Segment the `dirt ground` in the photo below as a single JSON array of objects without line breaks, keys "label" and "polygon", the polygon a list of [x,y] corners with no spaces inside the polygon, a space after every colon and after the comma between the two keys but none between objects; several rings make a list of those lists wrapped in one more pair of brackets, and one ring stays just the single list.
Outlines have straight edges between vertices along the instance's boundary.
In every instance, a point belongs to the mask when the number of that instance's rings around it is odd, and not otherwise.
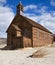
[{"label": "dirt ground", "polygon": [[3,49],[6,45],[6,39],[0,39],[0,65],[55,65],[55,42],[52,47],[48,46],[46,47],[42,47],[30,48],[26,48],[13,50],[1,50],[2,47]]},{"label": "dirt ground", "polygon": [[[0,50],[0,65],[55,65],[55,46],[51,47],[47,46],[49,47],[41,47],[31,48],[27,48],[14,50]],[[6,46],[6,44],[2,44],[1,43],[0,48],[4,48],[2,47]],[[43,56],[43,54],[44,54],[44,55]]]}]

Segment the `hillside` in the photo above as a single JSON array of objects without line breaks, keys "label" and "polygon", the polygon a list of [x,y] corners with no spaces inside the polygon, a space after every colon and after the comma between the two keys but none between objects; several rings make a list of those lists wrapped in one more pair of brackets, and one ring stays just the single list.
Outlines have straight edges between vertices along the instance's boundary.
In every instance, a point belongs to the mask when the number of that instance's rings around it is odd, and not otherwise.
[{"label": "hillside", "polygon": [[0,46],[2,44],[6,44],[7,43],[7,39],[5,38],[0,38]]},{"label": "hillside", "polygon": [[0,38],[0,49],[4,48],[5,47],[7,43],[7,39],[5,38]]}]

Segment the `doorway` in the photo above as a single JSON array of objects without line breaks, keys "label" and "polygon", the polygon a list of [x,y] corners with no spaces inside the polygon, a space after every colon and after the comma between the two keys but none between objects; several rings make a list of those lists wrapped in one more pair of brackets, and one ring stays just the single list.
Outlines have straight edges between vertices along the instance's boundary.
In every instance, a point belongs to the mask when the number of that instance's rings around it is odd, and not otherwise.
[{"label": "doorway", "polygon": [[16,38],[18,37],[13,37],[13,44],[14,48],[23,48],[22,38],[20,37]]}]

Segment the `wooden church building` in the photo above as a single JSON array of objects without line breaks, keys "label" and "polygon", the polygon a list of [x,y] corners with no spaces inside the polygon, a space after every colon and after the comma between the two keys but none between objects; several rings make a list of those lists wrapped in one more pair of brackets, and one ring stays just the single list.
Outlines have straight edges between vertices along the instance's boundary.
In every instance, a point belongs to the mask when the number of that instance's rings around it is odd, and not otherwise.
[{"label": "wooden church building", "polygon": [[53,43],[53,37],[51,32],[47,29],[38,23],[22,15],[23,10],[23,6],[22,3],[19,3],[17,7],[17,11],[16,15],[8,28],[6,32],[7,32],[7,46],[10,45],[14,46],[12,47],[14,48],[18,48],[31,47],[43,46],[48,45]]}]

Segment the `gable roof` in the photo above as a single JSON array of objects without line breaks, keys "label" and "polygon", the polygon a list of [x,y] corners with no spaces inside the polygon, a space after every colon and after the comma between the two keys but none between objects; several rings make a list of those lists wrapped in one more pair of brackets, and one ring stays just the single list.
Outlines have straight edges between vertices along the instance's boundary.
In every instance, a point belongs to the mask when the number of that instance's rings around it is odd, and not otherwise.
[{"label": "gable roof", "polygon": [[38,23],[24,16],[22,16],[24,19],[28,21],[31,25],[40,29],[47,32],[51,33],[53,32],[51,32],[46,28]]},{"label": "gable roof", "polygon": [[16,25],[14,24],[11,25],[16,29],[14,30],[21,31],[21,29]]},{"label": "gable roof", "polygon": [[[22,20],[25,20],[33,26],[38,28],[44,31],[48,32],[52,34],[52,32],[51,32],[43,26],[36,22],[24,16],[16,14],[15,18],[13,20],[7,30],[8,32],[8,30],[12,23],[13,24],[15,19],[16,20],[17,18],[17,21],[20,16]],[[17,26],[13,25],[15,28],[17,28]]]},{"label": "gable roof", "polygon": [[36,22],[24,16],[22,16],[24,19],[28,21],[31,25],[40,29],[47,32],[51,33],[53,32],[51,32],[43,26]]}]

